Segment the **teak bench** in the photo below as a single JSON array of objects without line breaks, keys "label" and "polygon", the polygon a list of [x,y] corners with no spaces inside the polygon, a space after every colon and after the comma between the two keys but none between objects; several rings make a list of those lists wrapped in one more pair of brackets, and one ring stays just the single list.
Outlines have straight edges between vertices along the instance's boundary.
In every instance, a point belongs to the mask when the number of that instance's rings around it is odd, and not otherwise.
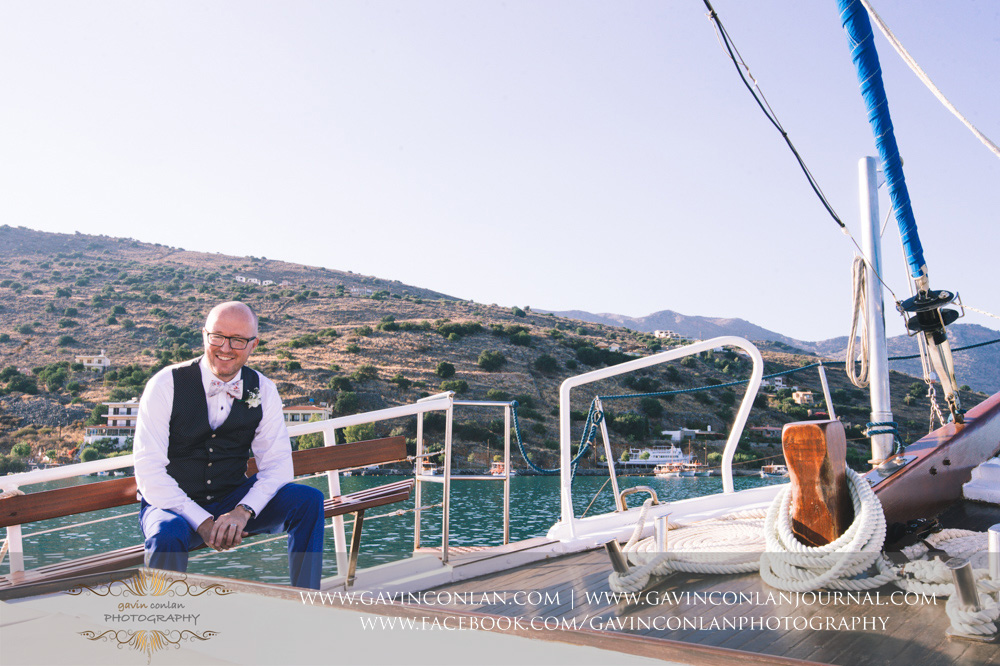
[{"label": "teak bench", "polygon": [[[0,528],[137,503],[137,489],[134,476],[89,484],[0,498]],[[292,452],[294,475],[299,476],[406,460],[405,437],[393,437]],[[128,547],[0,576],[0,589],[116,570],[143,564],[145,547],[140,543]],[[368,509],[409,499],[414,480],[406,479],[384,485],[330,498],[324,501],[324,514],[326,518],[352,513],[355,517],[350,547],[347,585],[353,584],[359,551],[364,513]],[[255,459],[248,460],[247,476],[257,473]]]}]

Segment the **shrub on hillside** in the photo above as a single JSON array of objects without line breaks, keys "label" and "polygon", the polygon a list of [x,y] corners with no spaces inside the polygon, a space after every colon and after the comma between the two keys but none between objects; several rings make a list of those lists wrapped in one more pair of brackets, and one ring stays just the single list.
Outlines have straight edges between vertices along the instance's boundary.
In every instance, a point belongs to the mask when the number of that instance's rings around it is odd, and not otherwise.
[{"label": "shrub on hillside", "polygon": [[494,350],[485,350],[479,354],[477,364],[483,369],[490,372],[496,371],[503,367],[507,362],[505,356],[499,352]]},{"label": "shrub on hillside", "polygon": [[352,388],[349,377],[344,376],[335,376],[330,379],[327,384],[328,388],[341,391],[350,391]]},{"label": "shrub on hillside", "polygon": [[356,381],[364,381],[378,378],[378,370],[376,366],[369,364],[362,364],[350,375],[350,378]]},{"label": "shrub on hillside", "polygon": [[437,365],[435,372],[437,375],[443,379],[447,379],[455,375],[455,366],[449,362],[443,361]]},{"label": "shrub on hillside", "polygon": [[354,442],[365,441],[373,439],[377,436],[376,431],[375,424],[367,423],[348,426],[344,429],[345,438],[347,442]]},{"label": "shrub on hillside", "polygon": [[441,391],[453,391],[457,394],[465,393],[469,387],[467,382],[464,380],[446,380],[441,383],[440,388]]},{"label": "shrub on hillside", "polygon": [[534,366],[536,370],[545,373],[551,373],[558,370],[558,361],[552,356],[547,354],[543,354],[534,361]]},{"label": "shrub on hillside", "polygon": [[355,412],[359,405],[359,398],[356,392],[350,391],[343,391],[338,394],[334,404],[335,410],[340,414],[346,414]]}]

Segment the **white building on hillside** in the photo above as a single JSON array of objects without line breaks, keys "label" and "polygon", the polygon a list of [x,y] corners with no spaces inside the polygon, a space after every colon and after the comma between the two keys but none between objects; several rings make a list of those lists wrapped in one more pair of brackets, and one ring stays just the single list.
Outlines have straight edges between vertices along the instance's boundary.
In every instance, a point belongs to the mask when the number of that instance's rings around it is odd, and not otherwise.
[{"label": "white building on hillside", "polygon": [[290,406],[283,407],[284,420],[288,423],[294,423],[307,422],[311,421],[314,416],[319,416],[318,420],[326,420],[332,418],[332,409],[324,403],[319,406],[313,404]]},{"label": "white building on hillside", "polygon": [[814,404],[814,394],[810,391],[795,391],[792,395],[794,402],[799,405]]},{"label": "white building on hillside", "polygon": [[127,401],[102,403],[108,407],[108,412],[105,416],[107,421],[106,425],[86,427],[84,443],[92,443],[100,439],[115,439],[118,446],[122,446],[127,438],[134,437],[139,409],[139,402],[137,398],[133,398]]},{"label": "white building on hillside", "polygon": [[85,370],[89,370],[102,373],[106,371],[111,365],[110,358],[106,356],[105,351],[102,349],[98,355],[80,355],[75,357],[76,362],[84,365]]}]

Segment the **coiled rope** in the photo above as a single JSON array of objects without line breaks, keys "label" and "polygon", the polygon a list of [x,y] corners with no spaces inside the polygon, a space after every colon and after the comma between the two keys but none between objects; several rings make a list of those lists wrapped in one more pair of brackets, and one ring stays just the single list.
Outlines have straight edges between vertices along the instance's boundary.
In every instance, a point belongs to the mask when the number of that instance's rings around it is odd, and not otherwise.
[{"label": "coiled rope", "polygon": [[[851,325],[845,359],[845,369],[848,377],[852,384],[860,389],[867,386],[869,382],[869,351],[868,328],[864,323],[868,311],[867,300],[867,289],[866,266],[864,259],[860,256],[855,256],[852,266],[852,314]],[[860,337],[861,348],[857,353],[855,349],[859,321],[861,325]],[[855,360],[860,353],[860,370],[855,369]]]},{"label": "coiled rope", "polygon": [[[886,533],[886,523],[881,504],[868,482],[859,474],[848,467],[847,474],[855,518],[851,525],[839,538],[824,546],[812,547],[800,543],[792,532],[791,510],[791,486],[782,489],[775,498],[768,510],[765,531],[767,550],[761,557],[760,568],[761,576],[766,583],[781,590],[803,592],[824,588],[859,591],[878,587],[895,579],[896,575],[890,564],[881,553]],[[873,575],[865,574],[873,564],[879,573]]]},{"label": "coiled rope", "polygon": [[[623,575],[613,571],[609,578],[609,585],[614,592],[635,592],[644,588],[652,575],[663,576],[675,571],[711,574],[731,574],[758,571],[769,585],[787,591],[807,591],[822,588],[858,590],[879,587],[897,576],[881,553],[886,527],[881,505],[867,481],[853,470],[847,469],[856,519],[845,533],[831,544],[814,548],[799,543],[792,533],[790,510],[791,499],[790,486],[783,488],[767,510],[743,511],[681,527],[672,524],[667,552],[658,552],[654,537],[640,540],[651,503],[649,499],[643,505],[632,536],[622,549],[633,568]],[[873,564],[878,566],[878,574],[851,579],[868,570]]]},{"label": "coiled rope", "polygon": [[[930,535],[922,541],[903,549],[902,553],[910,560],[899,568],[896,584],[904,590],[928,596],[949,597],[945,609],[955,631],[969,635],[989,636],[997,632],[997,621],[1000,617],[1000,606],[990,595],[1000,591],[1000,582],[991,578],[989,572],[988,538],[986,533],[959,529],[946,529]],[[962,608],[954,587],[952,571],[945,562],[946,558],[930,557],[934,551],[939,555],[942,550],[948,557],[966,558],[971,562],[982,610],[973,611]]]},{"label": "coiled rope", "polygon": [[[733,513],[719,518],[685,525],[671,524],[668,551],[659,553],[655,537],[641,539],[652,498],[643,503],[633,534],[622,550],[632,567],[627,573],[610,573],[609,586],[615,593],[631,593],[643,590],[652,576],[664,576],[674,572],[732,574],[759,571],[766,584],[787,592],[807,592],[822,588],[855,591],[874,589],[892,581],[903,590],[927,596],[950,597],[945,608],[954,631],[968,635],[987,636],[997,634],[1000,606],[991,595],[1000,591],[1000,581],[990,578],[988,566],[988,539],[986,533],[955,529],[942,530],[901,551],[908,561],[897,568],[881,553],[887,529],[881,503],[864,477],[848,467],[847,472],[855,519],[842,536],[825,546],[811,547],[800,543],[791,530],[791,485],[781,489],[766,511],[760,509]],[[966,557],[972,564],[982,609],[976,612],[962,607],[955,592],[951,570],[940,558],[922,559],[942,551],[950,557]]]},{"label": "coiled rope", "polygon": [[737,512],[716,519],[701,521],[685,526],[669,524],[670,533],[668,552],[658,552],[654,537],[640,540],[652,499],[647,499],[643,505],[632,536],[622,549],[628,560],[637,565],[626,574],[612,573],[608,580],[612,590],[619,593],[642,591],[652,575],[664,576],[676,571],[711,574],[749,573],[758,569],[760,557],[765,545],[764,534],[764,509]]}]

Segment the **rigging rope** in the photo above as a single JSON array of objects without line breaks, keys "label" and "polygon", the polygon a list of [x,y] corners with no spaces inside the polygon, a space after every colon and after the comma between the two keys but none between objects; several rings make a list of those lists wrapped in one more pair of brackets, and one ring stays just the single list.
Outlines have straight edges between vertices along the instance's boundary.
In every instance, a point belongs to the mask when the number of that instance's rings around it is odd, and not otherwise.
[{"label": "rigging rope", "polygon": [[[846,374],[853,385],[859,388],[863,388],[869,385],[869,350],[868,327],[864,324],[868,311],[866,265],[865,261],[859,256],[855,256],[852,266],[852,297],[853,308],[845,365]],[[857,329],[861,322],[860,372],[855,369]]]},{"label": "rigging rope", "polygon": [[718,15],[708,0],[703,0],[721,43],[725,48],[743,83],[767,119],[779,132],[798,163],[810,186],[829,214],[842,230],[849,234],[847,228],[826,197],[815,178],[810,171],[785,130],[776,116],[750,72],[749,66],[745,62],[729,36]]},{"label": "rigging rope", "polygon": [[939,101],[954,115],[996,156],[1000,158],[1000,148],[969,121],[944,95],[906,49],[882,19],[868,0],[859,0],[877,26],[903,60]]}]

